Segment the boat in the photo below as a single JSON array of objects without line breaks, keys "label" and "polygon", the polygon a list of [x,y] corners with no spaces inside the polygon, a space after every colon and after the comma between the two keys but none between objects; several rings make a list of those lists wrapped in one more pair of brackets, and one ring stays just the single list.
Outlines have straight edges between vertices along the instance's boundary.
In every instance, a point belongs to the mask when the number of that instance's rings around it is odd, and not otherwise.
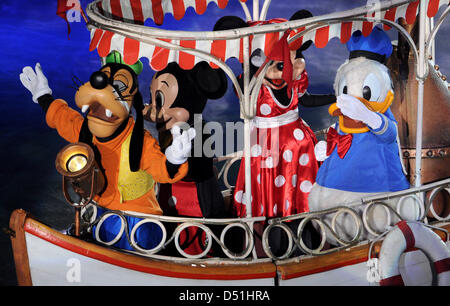
[{"label": "boat", "polygon": [[[187,70],[200,60],[208,61],[223,69],[232,82],[239,98],[245,127],[244,151],[216,158],[219,175],[227,189],[222,192],[226,201],[232,201],[233,187],[229,181],[229,172],[235,162],[250,158],[249,126],[254,115],[255,94],[261,85],[262,78],[248,80],[243,90],[225,61],[234,56],[244,64],[244,74],[248,74],[249,50],[266,47],[287,29],[296,29],[297,33],[292,39],[311,39],[316,46],[325,47],[330,39],[337,37],[344,43],[356,29],[370,33],[375,24],[382,24],[385,30],[396,29],[410,51],[406,58],[410,68],[408,84],[396,77],[394,84],[415,95],[404,95],[397,105],[408,104],[416,110],[401,117],[412,124],[400,124],[404,160],[408,162],[412,187],[402,191],[378,194],[353,203],[322,211],[308,212],[281,218],[254,217],[249,213],[246,218],[214,219],[148,215],[125,211],[114,211],[97,215],[97,205],[92,199],[76,206],[78,227],[90,229],[91,236],[96,234],[93,224],[99,225],[109,217],[118,217],[126,229],[126,216],[137,216],[143,219],[126,235],[133,250],[122,250],[111,247],[112,241],[86,239],[70,230],[58,231],[34,218],[26,211],[18,209],[12,213],[9,224],[18,285],[148,285],[185,286],[288,286],[311,285],[346,286],[413,285],[450,285],[450,224],[448,196],[450,185],[448,162],[448,133],[441,139],[429,130],[425,103],[438,93],[442,109],[438,122],[448,130],[450,98],[448,83],[436,66],[433,55],[436,34],[450,10],[449,0],[393,0],[376,2],[376,10],[371,5],[310,18],[224,31],[208,32],[171,31],[142,25],[148,17],[160,25],[166,12],[181,20],[187,8],[193,6],[198,14],[203,14],[210,1],[225,9],[227,0],[191,1],[131,1],[95,0],[86,9],[91,37],[90,50],[97,50],[102,60],[113,50],[120,51],[126,62],[133,63],[141,57],[147,57],[152,68],[158,71],[174,60]],[[201,229],[206,237],[204,251],[199,254],[186,253],[179,245],[180,233],[189,226]],[[138,227],[148,223],[159,227],[163,237],[152,249],[144,249],[135,242],[134,236]],[[352,216],[356,230],[353,237],[340,237],[334,227],[322,221],[322,216],[331,216],[334,221],[344,214]],[[248,20],[265,20],[271,1],[266,0],[260,10],[259,1],[253,1],[253,15],[248,7],[247,1],[239,0]],[[313,222],[320,230],[322,238],[319,248],[313,248],[303,241],[302,232],[307,222]],[[288,241],[286,250],[273,254],[268,237],[274,229],[283,231]],[[373,228],[370,218],[372,209],[384,209],[389,217],[382,230]],[[240,248],[231,247],[229,237],[237,234],[243,240]],[[332,248],[325,241],[330,232],[340,245]],[[403,215],[404,205],[412,205],[413,217]],[[440,8],[445,7],[437,22],[430,22]],[[261,223],[267,224],[258,239],[256,230]],[[418,48],[413,38],[412,24],[417,30]],[[219,248],[220,257],[210,252],[213,247]],[[363,214],[357,214],[355,207],[363,205]],[[363,230],[373,235],[371,239],[364,239]],[[387,200],[395,202],[396,210],[386,204]],[[402,116],[403,107],[393,111]],[[251,190],[250,180],[246,180],[246,189]],[[247,165],[246,176],[250,178],[251,170]],[[422,126],[428,137],[423,137]],[[400,18],[406,24],[396,23]],[[318,136],[324,131],[315,131]]]}]

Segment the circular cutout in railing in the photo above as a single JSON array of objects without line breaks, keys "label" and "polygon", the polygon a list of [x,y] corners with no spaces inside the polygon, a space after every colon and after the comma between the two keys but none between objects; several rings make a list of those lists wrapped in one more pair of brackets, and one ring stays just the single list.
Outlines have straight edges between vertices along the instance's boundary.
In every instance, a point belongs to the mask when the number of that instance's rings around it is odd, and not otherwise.
[{"label": "circular cutout in railing", "polygon": [[89,204],[81,208],[81,217],[83,221],[89,223],[87,224],[91,224],[97,219],[98,211],[97,206],[93,204]]},{"label": "circular cutout in railing", "polygon": [[230,258],[237,259],[242,259],[247,257],[251,252],[253,248],[254,242],[250,229],[247,224],[243,223],[231,223],[226,226],[222,231],[221,235],[220,240],[224,246],[222,249],[225,254]]},{"label": "circular cutout in railing", "polygon": [[94,231],[96,240],[102,243],[110,246],[113,245],[121,239],[126,227],[126,220],[124,220],[124,217],[114,213],[106,213],[102,215],[102,216],[96,226],[94,226]]},{"label": "circular cutout in railing", "polygon": [[280,260],[288,258],[292,252],[293,248],[293,244],[292,233],[291,229],[285,224],[281,223],[282,224],[272,224],[267,227],[264,232],[262,238],[263,246],[264,250],[268,256],[274,259]]},{"label": "circular cutout in railing", "polygon": [[141,252],[148,253],[155,253],[159,251],[163,246],[165,242],[167,235],[164,225],[160,222],[156,220],[144,219],[133,225],[131,225],[132,229],[130,234],[131,246],[137,250]]},{"label": "circular cutout in railing", "polygon": [[429,205],[429,209],[428,212],[427,217],[435,219],[439,221],[448,221],[450,218],[450,188],[439,187],[433,190],[428,194],[427,201],[427,205]]},{"label": "circular cutout in railing", "polygon": [[200,223],[191,223],[187,222],[178,226],[174,233],[174,237],[175,245],[179,253],[186,258],[195,259],[201,258],[207,255],[211,248],[212,244],[212,236],[210,231],[208,227]]}]

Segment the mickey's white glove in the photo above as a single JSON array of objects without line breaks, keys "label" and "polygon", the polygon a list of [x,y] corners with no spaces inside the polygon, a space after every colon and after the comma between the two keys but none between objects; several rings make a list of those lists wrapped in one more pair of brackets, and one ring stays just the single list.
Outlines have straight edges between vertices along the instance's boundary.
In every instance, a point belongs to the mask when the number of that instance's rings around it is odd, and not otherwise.
[{"label": "mickey's white glove", "polygon": [[32,67],[28,66],[24,67],[23,71],[20,75],[20,79],[23,85],[31,92],[32,96],[32,100],[36,103],[38,103],[38,98],[46,94],[52,94],[52,90],[49,88],[47,79],[44,75],[40,63],[37,63],[35,67],[35,72]]},{"label": "mickey's white glove", "polygon": [[172,144],[166,149],[165,154],[168,161],[173,164],[178,165],[183,164],[187,159],[190,153],[192,147],[191,143],[192,139],[196,136],[196,132],[194,128],[190,128],[190,129],[181,133],[181,130],[179,126],[176,125],[172,127],[171,132],[173,139]]},{"label": "mickey's white glove", "polygon": [[376,129],[380,127],[382,123],[382,119],[378,115],[367,108],[361,101],[354,97],[346,94],[342,94],[337,97],[337,101],[336,106],[341,110],[342,114],[352,119],[361,121],[367,125],[372,129]]},{"label": "mickey's white glove", "polygon": [[327,152],[327,142],[322,140],[317,143],[314,148],[314,151],[316,158],[317,161],[324,161],[327,157],[328,159]]}]

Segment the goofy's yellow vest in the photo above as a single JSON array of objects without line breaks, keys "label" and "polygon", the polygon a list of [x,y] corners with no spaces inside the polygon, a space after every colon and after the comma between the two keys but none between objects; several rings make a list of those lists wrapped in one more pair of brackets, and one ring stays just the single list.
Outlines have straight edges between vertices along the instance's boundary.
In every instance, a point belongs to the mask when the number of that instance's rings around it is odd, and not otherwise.
[{"label": "goofy's yellow vest", "polygon": [[129,156],[129,149],[131,138],[131,132],[130,134],[122,145],[121,150],[119,171],[118,182],[118,188],[120,195],[120,202],[128,201],[136,199],[142,196],[154,187],[154,180],[152,176],[148,173],[142,170],[135,172],[130,171]]}]

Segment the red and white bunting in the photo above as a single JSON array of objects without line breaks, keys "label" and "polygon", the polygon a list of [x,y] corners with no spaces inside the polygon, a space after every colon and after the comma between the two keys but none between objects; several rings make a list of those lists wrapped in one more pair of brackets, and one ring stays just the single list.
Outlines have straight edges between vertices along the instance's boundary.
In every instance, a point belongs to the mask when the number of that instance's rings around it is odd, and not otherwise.
[{"label": "red and white bunting", "polygon": [[[106,57],[111,51],[115,50],[123,54],[125,63],[130,64],[134,64],[139,58],[144,57],[148,58],[151,68],[158,71],[164,69],[169,62],[178,62],[183,69],[192,69],[195,64],[205,59],[187,53],[182,51],[172,50],[140,42],[111,32],[98,29],[91,30],[91,38],[90,51],[97,49],[99,56]],[[201,40],[195,41],[160,39],[185,48],[198,50],[215,56],[225,61],[231,58],[237,58],[241,63],[243,60],[243,39],[223,40]],[[283,33],[270,33],[266,34],[260,34],[250,38],[250,48],[252,52],[259,48],[268,52],[275,42],[279,40]],[[216,65],[212,64],[213,68]]]},{"label": "red and white bunting", "polygon": [[[331,24],[306,33],[303,37],[301,37],[294,39],[287,38],[291,49],[296,49],[305,41],[311,40],[317,48],[324,48],[332,38],[338,38],[342,43],[346,43],[350,38],[353,32],[360,30],[364,36],[368,36],[372,31],[374,27],[378,23],[365,21],[352,21],[346,22]],[[375,12],[370,16],[392,21],[396,21],[400,18],[404,18],[408,24],[412,24],[415,22],[419,7],[420,0],[404,5],[400,6],[381,12],[379,16],[375,16]],[[428,0],[427,7],[427,17],[434,17],[440,8],[445,5],[449,5],[449,0]],[[305,27],[294,30],[290,33],[289,37],[294,37],[295,34],[304,31]],[[383,25],[384,30],[389,30],[390,26]]]},{"label": "red and white bunting", "polygon": [[[168,63],[175,61],[184,69],[192,69],[195,64],[205,59],[180,51],[172,50],[140,42],[109,31],[94,28],[91,32],[90,52],[97,48],[99,56],[105,57],[113,50],[119,51],[124,57],[124,61],[128,64],[133,64],[140,58],[144,57],[148,58],[152,69],[158,71],[164,69]],[[314,30],[299,38],[289,41],[291,49],[296,49],[304,41],[312,40],[316,47],[321,48],[325,47],[332,38],[338,38],[342,43],[346,43],[354,32],[360,29],[365,36],[370,34],[376,23],[363,21],[351,21],[332,24]],[[155,10],[148,9],[145,5],[150,6],[154,3],[164,3],[162,12],[171,12],[180,18],[184,15],[173,9],[172,3],[183,4],[185,8],[201,2],[207,3],[214,1],[220,6],[225,5],[229,0],[170,0],[166,1],[156,0],[103,0],[102,5],[108,4],[112,12],[114,5],[131,4],[127,10],[120,8],[121,16],[133,18],[137,16],[142,16],[142,20],[153,17]],[[215,56],[224,61],[234,57],[243,63],[243,39],[221,40],[201,40],[195,41],[160,39],[164,41],[187,48],[201,51]],[[403,18],[410,24],[414,23],[418,12],[419,0],[411,3],[381,12],[381,18],[393,21]],[[251,53],[259,47],[267,56],[273,46],[282,36],[283,32],[277,32],[250,36],[250,47]],[[433,17],[443,5],[449,5],[449,0],[427,0],[427,17]],[[291,37],[305,28],[301,28],[291,32]],[[139,3],[139,10],[133,4]],[[389,26],[384,26],[384,30],[389,30]],[[141,11],[141,15],[134,12]]]},{"label": "red and white bunting", "polygon": [[[166,14],[172,14],[176,20],[180,20],[185,14],[186,10],[190,7],[194,8],[195,12],[198,14],[203,14],[206,10],[208,5],[212,2],[216,3],[218,7],[222,9],[226,7],[229,1],[230,0],[101,0],[97,5],[100,13],[105,16],[117,20],[124,21],[129,23],[142,24],[148,19],[152,19],[157,25],[163,24],[164,16]],[[242,2],[246,2],[246,0],[239,0]]]}]

